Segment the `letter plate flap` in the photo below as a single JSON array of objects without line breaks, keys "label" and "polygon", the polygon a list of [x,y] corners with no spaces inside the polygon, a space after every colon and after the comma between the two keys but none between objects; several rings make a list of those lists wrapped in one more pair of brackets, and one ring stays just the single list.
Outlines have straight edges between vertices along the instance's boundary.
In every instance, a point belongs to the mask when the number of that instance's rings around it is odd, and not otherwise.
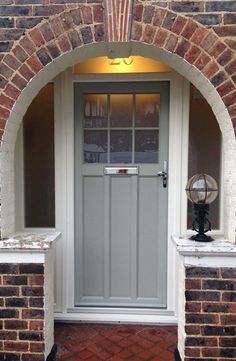
[{"label": "letter plate flap", "polygon": [[104,175],[138,175],[138,167],[104,167]]}]

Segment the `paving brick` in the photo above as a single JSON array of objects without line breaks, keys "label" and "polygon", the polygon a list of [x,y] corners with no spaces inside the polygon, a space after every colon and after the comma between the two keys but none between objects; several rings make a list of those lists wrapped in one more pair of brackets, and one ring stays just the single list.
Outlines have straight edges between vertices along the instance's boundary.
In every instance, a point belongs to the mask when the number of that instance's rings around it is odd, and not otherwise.
[{"label": "paving brick", "polygon": [[[174,361],[174,350],[176,346],[176,327],[163,327],[153,326],[131,325],[83,325],[61,324],[55,324],[55,341],[58,346],[58,353],[57,355],[58,361],[69,361],[75,354],[77,359],[100,360],[123,360],[127,359],[139,360],[160,359],[160,353],[162,356],[161,360],[166,361]],[[88,342],[87,348],[84,348],[83,343],[79,341],[83,334],[89,335],[93,335],[91,339],[91,346]],[[66,355],[63,350],[67,343],[66,338],[62,336],[65,331],[70,341],[71,346],[69,351]]]}]

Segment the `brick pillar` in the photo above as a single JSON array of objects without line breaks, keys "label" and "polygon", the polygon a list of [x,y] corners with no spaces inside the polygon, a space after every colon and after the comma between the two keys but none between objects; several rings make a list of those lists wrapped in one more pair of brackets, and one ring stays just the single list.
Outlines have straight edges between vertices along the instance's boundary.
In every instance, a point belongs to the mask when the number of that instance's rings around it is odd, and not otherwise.
[{"label": "brick pillar", "polygon": [[179,286],[178,303],[178,350],[182,361],[217,361],[236,360],[236,246],[228,242],[218,240],[208,244],[200,243],[177,237],[172,237],[178,252],[178,282]]},{"label": "brick pillar", "polygon": [[185,345],[185,361],[192,361],[199,358],[203,359],[222,360],[225,358],[236,359],[236,268],[236,264],[234,268],[230,268],[186,267],[185,272],[185,301],[186,299],[185,308],[186,313],[185,320],[185,330],[186,334]]},{"label": "brick pillar", "polygon": [[0,266],[1,281],[0,294],[1,297],[0,302],[1,307],[0,310],[0,329],[0,348],[6,360],[17,361],[43,361],[45,348],[44,335],[44,264],[16,264],[2,263]]},{"label": "brick pillar", "polygon": [[60,234],[56,233],[49,236],[44,234],[26,236],[25,241],[23,236],[16,237],[8,240],[0,241],[0,339],[0,361],[45,361],[52,350],[54,339],[54,319],[53,309],[54,305],[53,288],[53,251],[51,248],[52,241],[58,238]]}]

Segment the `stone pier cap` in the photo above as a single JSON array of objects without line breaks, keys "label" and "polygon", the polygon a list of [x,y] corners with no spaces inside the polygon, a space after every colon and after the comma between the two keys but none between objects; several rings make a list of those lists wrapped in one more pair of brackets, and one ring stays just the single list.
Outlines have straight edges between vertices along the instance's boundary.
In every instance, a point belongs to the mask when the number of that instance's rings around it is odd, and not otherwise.
[{"label": "stone pier cap", "polygon": [[[230,242],[220,237],[216,237],[212,242],[197,242],[189,239],[190,236],[172,236],[172,240],[174,244],[179,255],[184,257],[184,265],[190,264],[208,267],[217,266],[230,266],[231,262],[234,268],[236,266],[235,262],[236,252],[236,244]],[[215,263],[215,265],[212,264]]]},{"label": "stone pier cap", "polygon": [[44,231],[46,232],[38,231],[38,232],[35,231],[31,232],[19,232],[9,235],[9,237],[0,240],[0,252],[6,250],[26,250],[45,251],[51,248],[53,243],[60,238],[61,234],[60,232],[52,231]]}]

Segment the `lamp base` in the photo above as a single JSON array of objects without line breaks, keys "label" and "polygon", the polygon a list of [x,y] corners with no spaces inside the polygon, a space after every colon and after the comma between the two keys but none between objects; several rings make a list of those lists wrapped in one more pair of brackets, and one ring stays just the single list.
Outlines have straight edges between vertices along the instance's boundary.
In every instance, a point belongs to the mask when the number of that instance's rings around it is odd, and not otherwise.
[{"label": "lamp base", "polygon": [[199,242],[211,242],[215,240],[211,237],[204,234],[197,234],[192,236],[191,235],[190,240],[193,240]]}]

